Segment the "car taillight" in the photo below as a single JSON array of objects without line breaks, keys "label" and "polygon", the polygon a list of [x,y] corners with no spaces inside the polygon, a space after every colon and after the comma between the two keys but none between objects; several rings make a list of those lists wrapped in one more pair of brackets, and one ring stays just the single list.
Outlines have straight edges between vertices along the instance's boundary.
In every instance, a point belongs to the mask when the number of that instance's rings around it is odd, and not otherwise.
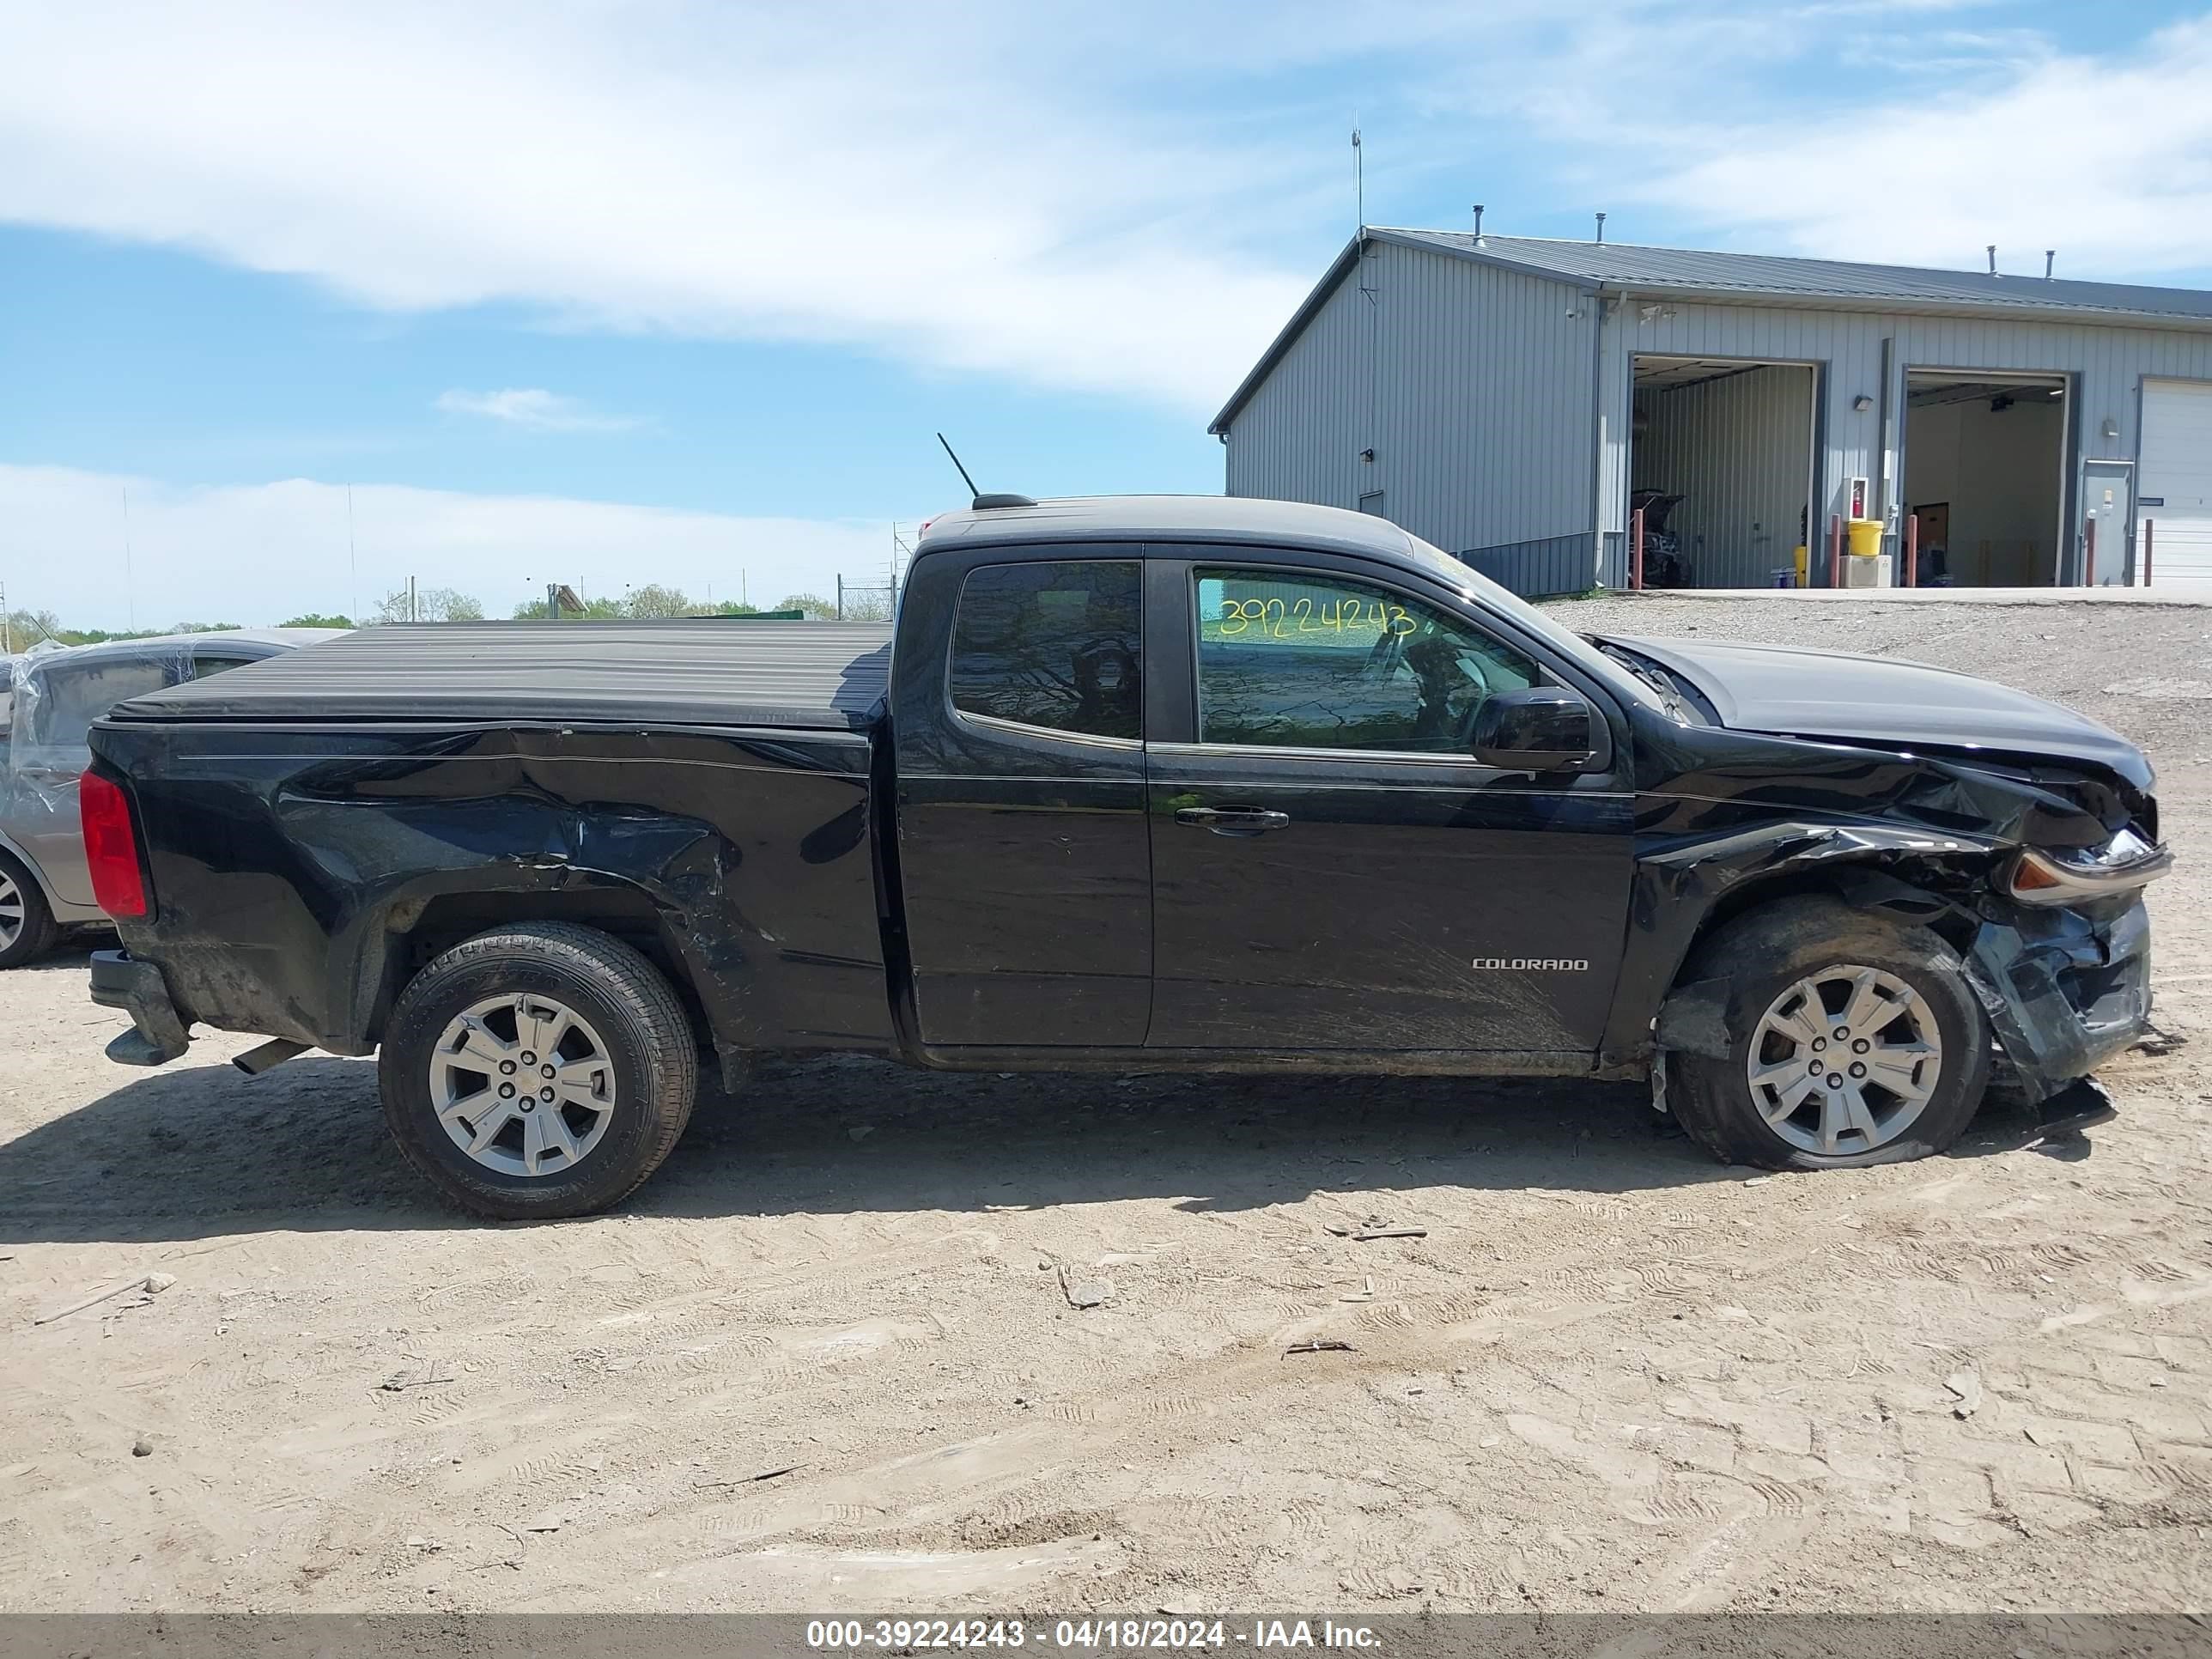
[{"label": "car taillight", "polygon": [[117,784],[95,772],[87,771],[80,780],[81,818],[93,892],[97,906],[112,918],[131,918],[146,915],[148,906],[137,842],[127,799]]}]

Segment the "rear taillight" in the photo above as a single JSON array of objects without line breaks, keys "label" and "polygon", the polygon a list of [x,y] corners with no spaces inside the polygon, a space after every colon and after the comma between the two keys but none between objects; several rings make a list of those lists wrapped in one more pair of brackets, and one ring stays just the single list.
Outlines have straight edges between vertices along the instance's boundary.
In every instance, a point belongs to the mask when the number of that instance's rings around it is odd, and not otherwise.
[{"label": "rear taillight", "polygon": [[132,918],[146,915],[148,906],[139,853],[129,804],[124,793],[112,781],[89,770],[80,780],[81,818],[93,892],[97,906],[112,918]]}]

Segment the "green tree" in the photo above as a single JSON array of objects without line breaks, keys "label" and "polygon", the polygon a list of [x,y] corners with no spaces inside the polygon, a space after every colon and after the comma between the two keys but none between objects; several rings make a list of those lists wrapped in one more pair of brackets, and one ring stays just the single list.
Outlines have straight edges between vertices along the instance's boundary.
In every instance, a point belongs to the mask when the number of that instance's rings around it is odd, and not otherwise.
[{"label": "green tree", "polygon": [[834,619],[836,615],[835,603],[811,592],[800,592],[785,597],[774,608],[781,611],[800,610],[809,620]]},{"label": "green tree", "polygon": [[307,613],[286,621],[280,625],[286,628],[302,628],[351,629],[356,626],[353,620],[343,615],[326,615],[319,613]]},{"label": "green tree", "polygon": [[694,608],[689,598],[679,589],[659,584],[648,584],[631,589],[623,608],[629,616],[641,619],[652,619],[683,617],[692,613]]},{"label": "green tree", "polygon": [[[484,613],[478,599],[451,588],[418,588],[413,595],[413,619],[426,622],[483,621]],[[410,619],[410,595],[404,586],[386,594],[379,604],[377,621],[386,623],[403,623]]]}]

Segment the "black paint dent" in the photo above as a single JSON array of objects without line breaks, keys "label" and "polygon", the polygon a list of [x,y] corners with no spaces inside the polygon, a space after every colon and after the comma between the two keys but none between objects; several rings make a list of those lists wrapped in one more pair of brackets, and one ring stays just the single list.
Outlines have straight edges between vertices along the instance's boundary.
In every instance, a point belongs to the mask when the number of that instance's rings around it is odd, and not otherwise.
[{"label": "black paint dent", "polygon": [[519,916],[575,916],[634,938],[690,986],[718,1048],[884,1048],[892,1042],[866,819],[871,795],[865,738],[566,727],[545,730],[146,728],[116,726],[96,734],[98,753],[131,777],[148,834],[157,917],[124,927],[133,953],[160,963],[189,1018],[356,1054],[373,1048],[392,994],[428,951]]},{"label": "black paint dent", "polygon": [[1998,890],[2000,872],[2020,847],[2096,847],[2130,823],[2155,839],[2148,768],[2130,769],[2144,784],[2092,762],[2067,763],[2052,757],[1896,750],[1653,721],[1640,750],[1636,895],[1607,1051],[1618,1059],[1646,1058],[1654,1047],[1724,1058],[1730,1049],[1726,981],[1674,985],[1693,942],[1714,921],[1766,898],[1812,889],[1936,928],[1957,947],[2007,1054],[2034,1096],[2051,1096],[2139,1034],[2148,1015],[2148,932],[2141,904],[2078,912],[2021,906]]}]

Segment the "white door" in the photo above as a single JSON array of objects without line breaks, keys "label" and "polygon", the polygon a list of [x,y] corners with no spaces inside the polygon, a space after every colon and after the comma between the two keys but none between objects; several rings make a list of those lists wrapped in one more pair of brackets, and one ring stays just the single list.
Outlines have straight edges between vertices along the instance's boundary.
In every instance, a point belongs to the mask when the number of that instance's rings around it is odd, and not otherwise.
[{"label": "white door", "polygon": [[2157,586],[2170,583],[2212,584],[2212,381],[2144,380],[2142,440],[2139,452],[2137,514],[2139,521],[2148,521],[2154,526],[2153,580]]}]

